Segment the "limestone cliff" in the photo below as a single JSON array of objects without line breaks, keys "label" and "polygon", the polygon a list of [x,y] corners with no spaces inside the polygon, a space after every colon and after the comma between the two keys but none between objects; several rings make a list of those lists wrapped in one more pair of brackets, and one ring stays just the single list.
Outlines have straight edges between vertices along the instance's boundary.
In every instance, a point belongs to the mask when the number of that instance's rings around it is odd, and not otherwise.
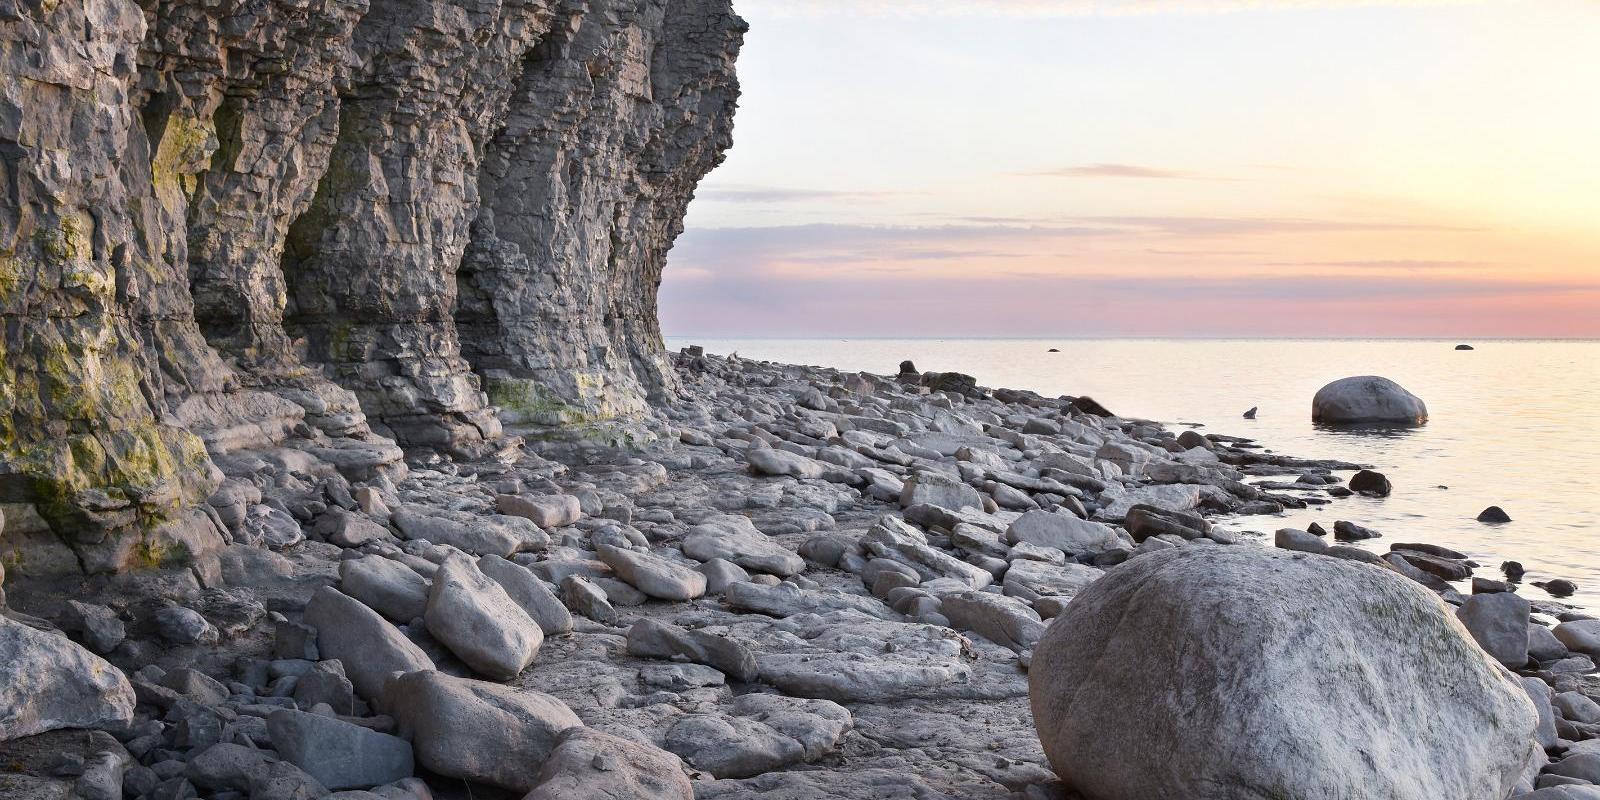
[{"label": "limestone cliff", "polygon": [[403,470],[400,448],[429,448],[458,457],[479,457],[515,444],[501,424],[556,423],[640,412],[651,396],[672,388],[655,319],[655,287],[695,186],[729,147],[737,87],[733,66],[745,27],[723,0],[0,0],[0,501],[10,537],[55,536],[69,545],[71,559],[31,568],[104,570],[203,551],[227,531],[198,509],[240,460],[296,449],[356,480]]}]

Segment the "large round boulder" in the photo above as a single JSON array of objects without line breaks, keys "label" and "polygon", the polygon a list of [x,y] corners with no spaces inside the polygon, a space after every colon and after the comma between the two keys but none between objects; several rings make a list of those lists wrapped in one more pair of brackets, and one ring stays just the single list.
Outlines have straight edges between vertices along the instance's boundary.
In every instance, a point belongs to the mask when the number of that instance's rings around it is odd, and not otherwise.
[{"label": "large round boulder", "polygon": [[1312,417],[1314,422],[1330,424],[1388,424],[1419,425],[1428,422],[1428,411],[1424,402],[1392,380],[1376,376],[1361,376],[1341,379],[1328,384],[1318,391],[1313,400]]},{"label": "large round boulder", "polygon": [[1537,712],[1520,685],[1479,647],[1432,592],[1384,568],[1319,555],[1243,546],[1181,548],[1135,557],[1083,591],[1053,623],[1034,651],[1029,677],[1031,705],[1042,745],[1059,777],[1088,800],[1136,800],[1169,796],[1195,800],[1332,800],[1346,798],[1503,800],[1536,753]]}]

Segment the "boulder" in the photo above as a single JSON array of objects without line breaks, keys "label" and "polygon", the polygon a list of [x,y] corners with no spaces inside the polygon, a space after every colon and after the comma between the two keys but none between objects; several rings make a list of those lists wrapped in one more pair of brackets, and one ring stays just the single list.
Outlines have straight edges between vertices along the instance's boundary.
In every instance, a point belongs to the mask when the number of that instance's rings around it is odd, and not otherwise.
[{"label": "boulder", "polygon": [[399,623],[407,623],[421,616],[426,606],[430,586],[428,580],[400,562],[376,555],[341,561],[339,565],[340,589],[389,619]]},{"label": "boulder", "polygon": [[1468,598],[1456,611],[1456,615],[1472,636],[1487,653],[1509,668],[1516,669],[1523,667],[1529,660],[1529,628],[1531,604],[1515,593],[1500,593],[1476,594]]},{"label": "boulder", "polygon": [[411,776],[414,770],[412,748],[404,739],[381,733],[338,719],[290,709],[280,709],[267,718],[267,728],[273,746],[283,760],[295,765],[329,789],[335,790],[372,787],[391,783]]},{"label": "boulder", "polygon": [[951,510],[967,508],[984,510],[983,496],[973,487],[942,472],[922,471],[905,479],[899,500],[902,507],[908,507],[919,504],[927,504]]},{"label": "boulder", "polygon": [[383,706],[396,720],[399,734],[412,742],[417,762],[432,773],[521,792],[533,789],[537,773],[534,768],[549,757],[561,732],[583,724],[563,702],[540,692],[450,676],[436,671],[420,671],[393,678],[385,689]]},{"label": "boulder", "polygon": [[1006,540],[1012,544],[1024,543],[1058,549],[1070,556],[1086,553],[1093,554],[1120,547],[1126,544],[1109,525],[1084,520],[1065,512],[1036,510],[1026,512],[1011,523],[1006,532]]},{"label": "boulder", "polygon": [[331,587],[322,587],[312,598],[305,610],[304,621],[318,630],[317,643],[320,654],[325,658],[341,660],[356,691],[369,700],[379,698],[390,673],[434,669],[434,664],[426,654],[374,610]]},{"label": "boulder", "polygon": [[1381,473],[1370,470],[1360,470],[1350,479],[1348,488],[1352,491],[1368,496],[1379,497],[1388,497],[1392,491],[1392,485],[1388,478]]},{"label": "boulder", "polygon": [[1274,540],[1275,546],[1286,550],[1314,553],[1325,553],[1330,547],[1323,538],[1309,532],[1290,528],[1286,528],[1275,531]]},{"label": "boulder", "polygon": [[482,517],[465,512],[434,508],[418,505],[407,505],[393,513],[392,522],[406,540],[424,540],[436,544],[446,544],[475,555],[491,554],[508,557],[520,551],[540,549],[548,543],[548,536],[529,520],[513,515]]},{"label": "boulder", "polygon": [[944,595],[939,608],[954,629],[972,631],[996,643],[1020,653],[1032,648],[1047,630],[1039,615],[1028,603],[1016,598],[987,592],[970,591]]},{"label": "boulder", "polygon": [[38,631],[0,614],[0,741],[66,728],[93,728],[123,725],[131,720],[135,703],[134,691],[123,672],[62,635]]},{"label": "boulder", "polygon": [[583,727],[575,727],[561,733],[555,749],[539,770],[532,791],[521,800],[575,800],[579,798],[608,800],[694,800],[694,790],[678,757],[661,749]]},{"label": "boulder", "polygon": [[1493,524],[1501,524],[1511,522],[1512,520],[1508,513],[1499,506],[1489,506],[1476,517],[1476,521]]},{"label": "boulder", "polygon": [[805,567],[805,560],[754,527],[748,518],[738,515],[723,514],[713,516],[690,528],[681,545],[682,553],[704,563],[720,557],[747,570],[786,577],[801,573]]},{"label": "boulder", "polygon": [[488,677],[499,680],[510,680],[533,662],[543,641],[543,631],[499,584],[482,573],[473,561],[454,555],[443,564],[435,576],[423,617],[428,632],[471,668]]},{"label": "boulder", "polygon": [[583,514],[580,500],[576,496],[559,494],[555,495],[500,495],[496,498],[497,508],[502,514],[528,519],[543,529],[570,525],[582,518]]},{"label": "boulder", "polygon": [[775,771],[796,763],[816,760],[834,749],[840,737],[851,728],[852,717],[846,709],[830,701],[797,699],[770,694],[745,694],[735,700],[728,715],[717,713],[689,713],[675,722],[665,737],[665,747],[697,768],[718,777],[747,777]]},{"label": "boulder", "polygon": [[799,454],[767,447],[752,447],[747,451],[746,456],[753,472],[758,475],[773,476],[789,476],[802,479],[820,479],[827,469],[823,463]]},{"label": "boulder", "polygon": [[627,653],[638,657],[667,659],[682,658],[694,663],[711,667],[738,681],[747,682],[754,681],[758,674],[754,656],[746,647],[731,639],[706,631],[684,629],[675,625],[646,618],[635,622],[627,632]]},{"label": "boulder", "polygon": [[1600,657],[1600,620],[1586,619],[1565,622],[1558,625],[1553,629],[1554,636],[1571,651],[1593,657]]},{"label": "boulder", "polygon": [[216,644],[220,637],[218,630],[199,612],[183,606],[170,606],[157,610],[152,616],[152,621],[159,636],[168,642],[179,645],[190,645],[194,644],[209,645]]},{"label": "boulder", "polygon": [[479,559],[478,566],[483,573],[500,584],[506,592],[539,626],[545,635],[557,635],[572,632],[573,620],[570,612],[561,602],[550,587],[525,567],[497,556],[489,555]]},{"label": "boulder", "polygon": [[1338,798],[1381,796],[1398,800],[1448,798],[1499,800],[1509,794],[1535,753],[1536,711],[1522,686],[1479,648],[1434,594],[1381,568],[1303,553],[1240,546],[1172,549],[1132,559],[1077,596],[1034,650],[1029,676],[1031,705],[1042,744],[1061,781],[1091,800],[1181,797],[1202,800],[1249,797]]},{"label": "boulder", "polygon": [[115,612],[108,607],[69,600],[64,608],[61,623],[63,629],[73,634],[86,646],[95,653],[104,655],[109,653],[126,638],[125,626]]},{"label": "boulder", "polygon": [[603,543],[596,546],[599,558],[614,570],[620,578],[652,598],[674,601],[686,601],[705,595],[707,588],[707,577],[699,571],[651,553],[622,548]]},{"label": "boulder", "polygon": [[1374,376],[1361,376],[1342,379],[1326,385],[1315,394],[1312,405],[1312,422],[1331,424],[1390,424],[1416,425],[1428,422],[1428,411],[1423,401],[1390,379]]}]

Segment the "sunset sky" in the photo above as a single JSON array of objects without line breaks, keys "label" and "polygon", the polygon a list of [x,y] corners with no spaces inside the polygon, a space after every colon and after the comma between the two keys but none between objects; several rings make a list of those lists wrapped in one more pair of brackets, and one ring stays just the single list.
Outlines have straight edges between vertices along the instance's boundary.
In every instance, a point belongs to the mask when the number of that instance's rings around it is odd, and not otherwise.
[{"label": "sunset sky", "polygon": [[739,66],[744,92],[729,160],[703,183],[662,284],[662,318],[668,336],[1087,336],[1100,335],[1413,336],[1600,336],[1600,0],[1516,2],[1226,2],[1222,0],[735,0],[751,27]]}]

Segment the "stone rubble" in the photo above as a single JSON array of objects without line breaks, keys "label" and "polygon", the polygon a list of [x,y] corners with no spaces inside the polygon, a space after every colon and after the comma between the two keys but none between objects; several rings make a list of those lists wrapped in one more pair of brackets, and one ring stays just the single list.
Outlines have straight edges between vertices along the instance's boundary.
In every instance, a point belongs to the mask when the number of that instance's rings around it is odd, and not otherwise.
[{"label": "stone rubble", "polygon": [[[1493,798],[1584,781],[1579,755],[1600,738],[1600,622],[1480,577],[1470,597],[1455,588],[1476,566],[1465,554],[1428,544],[1396,542],[1386,554],[1327,542],[1326,531],[1278,530],[1271,541],[1244,528],[1255,515],[1321,501],[1355,465],[1265,454],[1243,439],[1171,433],[1155,423],[1087,412],[1074,400],[977,387],[935,392],[923,375],[885,377],[698,355],[677,356],[679,395],[647,416],[613,424],[631,444],[556,437],[488,460],[412,456],[404,476],[342,482],[283,481],[264,458],[231,494],[303,509],[303,541],[250,540],[225,545],[217,561],[95,579],[95,593],[13,580],[12,601],[85,645],[0,619],[66,675],[127,675],[130,687],[75,694],[51,725],[27,727],[21,741],[61,726],[105,729],[128,755],[110,758],[130,800],[183,797],[249,800],[360,790],[385,800],[452,798],[462,785],[541,797],[1041,798],[1206,795],[1178,779],[1159,791],[1139,782],[1177,773],[1141,764],[1133,754],[1177,751],[1132,738],[1112,760],[1062,755],[1081,747],[1040,704],[1064,675],[1090,682],[1100,668],[1070,665],[1099,651],[1077,596],[1116,595],[1165,563],[1201,576],[1148,595],[1162,614],[1192,613],[1240,632],[1216,640],[1187,675],[1246,666],[1268,708],[1283,708],[1294,681],[1265,676],[1282,658],[1235,653],[1271,616],[1248,599],[1278,578],[1242,556],[1299,558],[1310,576],[1273,590],[1317,610],[1290,618],[1332,639],[1300,642],[1307,675],[1321,681],[1326,654],[1362,644],[1369,671],[1442,669],[1390,687],[1397,694],[1466,686],[1463,669],[1493,688],[1444,699],[1409,693],[1407,702],[1446,721],[1455,702],[1477,710],[1448,737],[1401,737],[1418,750],[1335,771],[1356,786],[1412,779],[1452,796]],[[1159,719],[1165,701],[1136,699],[1133,675],[1170,673],[1173,664],[1138,649],[1185,628],[1172,620],[1141,623],[1099,696],[1112,705],[1092,738],[1106,741],[1134,719]],[[1386,592],[1405,600],[1408,636],[1435,629],[1449,648],[1408,650],[1393,627],[1358,635]],[[1260,756],[1297,796],[1331,790],[1329,760]],[[827,466],[801,476],[760,466],[763,452],[782,452]],[[1467,752],[1483,771],[1420,781],[1417,763],[1455,764]],[[1248,702],[1234,681],[1203,676],[1224,709]],[[1333,695],[1295,694],[1307,714],[1335,713]],[[1370,710],[1352,699],[1336,713],[1352,725]],[[1195,763],[1245,763],[1190,746]],[[350,519],[383,535],[346,537]],[[1225,713],[1207,742],[1227,743]],[[309,458],[293,474],[316,474]]]}]

